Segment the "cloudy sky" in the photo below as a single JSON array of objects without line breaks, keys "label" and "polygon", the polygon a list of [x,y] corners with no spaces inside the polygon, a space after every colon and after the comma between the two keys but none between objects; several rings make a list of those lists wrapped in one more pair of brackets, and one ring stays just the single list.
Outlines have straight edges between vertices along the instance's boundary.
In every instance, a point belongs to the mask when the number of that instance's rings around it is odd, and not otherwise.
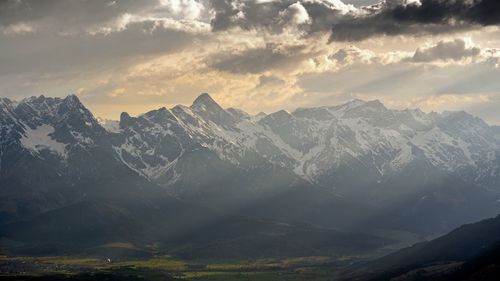
[{"label": "cloudy sky", "polygon": [[491,124],[500,124],[500,0],[344,0],[294,0],[290,1],[256,0],[114,0],[0,0],[0,96],[18,99],[33,95],[62,96],[75,93],[97,116],[116,119],[122,111],[137,114],[159,107],[190,103],[200,92],[208,92],[224,106],[241,108],[251,113],[270,112],[280,109],[338,104],[356,98],[368,100],[379,99],[391,108],[421,108],[426,111],[465,110],[482,118]]}]

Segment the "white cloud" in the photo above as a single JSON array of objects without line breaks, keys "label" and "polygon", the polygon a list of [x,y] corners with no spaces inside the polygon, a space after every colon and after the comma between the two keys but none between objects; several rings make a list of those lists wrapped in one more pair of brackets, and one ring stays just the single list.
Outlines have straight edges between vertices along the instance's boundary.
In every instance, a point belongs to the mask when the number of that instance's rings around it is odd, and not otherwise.
[{"label": "white cloud", "polygon": [[330,8],[330,9],[339,11],[343,13],[344,14],[353,13],[357,13],[361,11],[353,5],[351,4],[347,4],[340,0],[308,0],[304,2],[323,4],[321,5],[324,5]]},{"label": "white cloud", "polygon": [[206,7],[200,2],[196,0],[160,0],[161,5],[167,8],[174,16],[182,18],[186,20],[198,20],[202,14]]},{"label": "white cloud", "polygon": [[125,95],[126,89],[124,88],[117,88],[113,90],[108,94],[111,97],[115,98],[123,95],[124,93]]},{"label": "white cloud", "polygon": [[309,14],[302,4],[298,1],[289,6],[284,10],[279,13],[280,16],[283,21],[293,23],[291,24],[298,25],[305,24],[310,22]]},{"label": "white cloud", "polygon": [[34,33],[36,29],[34,25],[24,22],[20,22],[18,23],[12,24],[5,26],[1,26],[0,24],[0,32],[7,35],[19,34]]}]

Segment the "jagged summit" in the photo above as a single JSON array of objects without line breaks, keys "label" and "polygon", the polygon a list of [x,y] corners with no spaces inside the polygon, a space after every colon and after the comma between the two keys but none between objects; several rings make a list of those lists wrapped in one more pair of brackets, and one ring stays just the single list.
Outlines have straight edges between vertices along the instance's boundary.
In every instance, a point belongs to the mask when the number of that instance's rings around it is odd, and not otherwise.
[{"label": "jagged summit", "polygon": [[194,108],[199,108],[206,107],[211,108],[216,107],[222,109],[218,103],[207,93],[202,93],[194,100],[191,107]]},{"label": "jagged summit", "polygon": [[359,106],[365,104],[370,101],[367,101],[362,99],[357,98],[353,99],[349,101],[348,101],[341,105],[342,107],[342,105]]},{"label": "jagged summit", "polygon": [[80,100],[76,95],[72,94],[70,94],[63,99],[66,104],[76,106],[81,105],[81,101]]},{"label": "jagged summit", "polygon": [[39,103],[46,101],[51,101],[57,103],[61,102],[77,104],[81,104],[81,102],[77,95],[73,94],[70,94],[64,97],[46,97],[46,96],[42,94],[38,96],[33,96],[27,97],[21,100],[21,102],[28,103],[38,102]]},{"label": "jagged summit", "polygon": [[15,107],[14,111],[17,116],[25,119],[24,124],[34,127],[52,122],[56,122],[58,126],[65,126],[69,128],[88,127],[96,127],[98,130],[97,121],[91,112],[84,106],[76,95],[69,95],[65,97],[47,97],[43,95],[38,96],[34,96],[22,99]]},{"label": "jagged summit", "polygon": [[388,109],[385,106],[380,100],[376,99],[374,100],[372,100],[365,102],[365,105],[368,105],[372,107],[381,108]]},{"label": "jagged summit", "polygon": [[[38,100],[44,100],[46,99],[44,95],[39,95],[41,96],[32,96],[24,98],[21,101],[21,103],[34,102]],[[52,98],[55,99],[59,99],[57,98]]]},{"label": "jagged summit", "polygon": [[208,120],[220,125],[229,126],[233,125],[236,119],[234,116],[224,109],[207,93],[203,93],[197,97],[193,103],[190,108],[204,119]]},{"label": "jagged summit", "polygon": [[344,108],[349,109],[358,107],[364,105],[370,101],[368,101],[356,98],[340,104],[332,106],[325,106],[325,108],[335,109]]}]

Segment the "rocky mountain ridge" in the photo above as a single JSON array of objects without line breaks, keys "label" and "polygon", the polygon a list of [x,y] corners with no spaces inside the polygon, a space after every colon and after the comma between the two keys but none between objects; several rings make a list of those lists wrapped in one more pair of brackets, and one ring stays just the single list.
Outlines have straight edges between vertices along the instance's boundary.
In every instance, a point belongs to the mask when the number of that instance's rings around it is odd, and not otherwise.
[{"label": "rocky mountain ridge", "polygon": [[[330,107],[300,108],[292,112],[283,111],[252,116],[239,109],[224,109],[207,94],[202,94],[189,106],[178,105],[170,109],[164,107],[134,117],[122,112],[119,121],[97,120],[75,95],[64,98],[33,97],[17,102],[2,98],[0,103],[0,198],[4,203],[0,211],[2,222],[33,216],[90,198],[134,197],[152,192],[224,210],[244,209],[250,214],[288,220],[299,219],[335,227],[348,224],[358,215],[369,221],[356,224],[369,225],[370,216],[379,216],[380,227],[414,229],[411,218],[424,216],[415,231],[442,231],[454,226],[492,214],[497,206],[500,167],[498,129],[464,112],[426,113],[419,110],[389,110],[379,101],[354,100],[345,104]],[[351,213],[352,217],[342,218],[344,212]],[[424,222],[428,216],[434,223]],[[391,217],[394,212],[399,213],[395,219]]]}]

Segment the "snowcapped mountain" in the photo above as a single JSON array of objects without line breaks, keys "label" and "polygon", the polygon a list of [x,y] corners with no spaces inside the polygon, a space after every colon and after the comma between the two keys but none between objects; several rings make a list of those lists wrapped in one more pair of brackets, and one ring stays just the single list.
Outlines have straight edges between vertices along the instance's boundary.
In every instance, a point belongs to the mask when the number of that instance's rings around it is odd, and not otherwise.
[{"label": "snowcapped mountain", "polygon": [[[464,112],[426,113],[419,110],[390,110],[378,101],[367,101],[355,100],[342,105],[330,107],[300,108],[290,113],[283,110],[264,116],[260,115],[253,117],[239,109],[224,109],[207,94],[201,94],[190,107],[179,105],[171,109],[163,108],[133,117],[124,112],[119,121],[98,120],[81,104],[76,96],[69,96],[65,99],[40,97],[32,97],[17,103],[3,98],[0,104],[2,128],[2,136],[13,135],[20,146],[34,155],[50,154],[65,160],[77,146],[82,149],[100,144],[110,143],[118,158],[127,166],[149,180],[165,186],[173,185],[181,176],[176,168],[179,162],[185,155],[200,150],[213,153],[221,160],[244,170],[265,164],[285,168],[307,181],[327,187],[338,188],[343,185],[368,184],[378,184],[394,176],[415,164],[458,176],[467,182],[494,189],[500,185],[500,172],[498,129]],[[3,143],[13,138],[2,137]]]},{"label": "snowcapped mountain", "polygon": [[57,98],[47,98],[43,96],[27,98],[18,103],[10,102],[5,99],[1,108],[3,119],[2,126],[12,128],[10,132],[6,131],[4,137],[15,132],[14,136],[20,136],[18,140],[23,148],[33,153],[33,155],[39,155],[45,151],[49,151],[63,158],[67,157],[73,146],[77,145],[81,147],[96,145],[95,141],[99,138],[105,136],[105,131],[97,122],[93,116],[80,102],[76,96],[71,95],[63,99]]},{"label": "snowcapped mountain", "polygon": [[125,192],[138,186],[147,186],[149,181],[139,178],[125,165],[120,160],[112,148],[113,137],[98,122],[76,97],[71,95],[65,98],[34,97],[25,99],[17,103],[3,98],[0,104],[0,188],[0,222],[29,217],[76,202],[84,198],[113,192],[114,188],[120,188]]},{"label": "snowcapped mountain", "polygon": [[[464,112],[426,113],[419,110],[388,110],[381,102],[356,100],[336,106],[297,109],[293,112],[281,111],[253,116],[235,108],[224,109],[207,94],[202,94],[189,106],[178,105],[170,109],[160,108],[135,117],[123,112],[119,121],[96,119],[74,95],[63,98],[33,97],[17,102],[2,98],[0,102],[0,196],[2,203],[2,220],[33,215],[93,196],[101,198],[127,194],[133,198],[148,192],[147,186],[185,200],[194,200],[210,206],[224,206],[275,211],[276,217],[294,219],[290,214],[312,214],[307,219],[321,217],[319,223],[332,219],[332,211],[340,215],[339,208],[349,208],[348,200],[377,207],[390,205],[391,213],[404,201],[407,213],[401,212],[399,221],[408,221],[408,216],[419,216],[423,210],[431,218],[436,216],[436,226],[446,220],[432,213],[446,207],[451,214],[461,204],[470,206],[462,210],[476,210],[482,206],[492,207],[500,197],[500,151],[499,130]],[[301,212],[283,211],[288,208],[296,208],[300,203]]]},{"label": "snowcapped mountain", "polygon": [[121,134],[124,138],[120,146],[115,146],[116,151],[127,165],[149,179],[162,185],[171,185],[181,176],[175,167],[186,151],[207,150],[215,153],[220,160],[230,163],[241,169],[248,169],[265,163],[287,169],[310,183],[337,189],[347,186],[373,184],[378,185],[395,177],[407,169],[415,170],[417,165],[421,173],[433,173],[437,170],[445,174],[453,174],[470,183],[493,189],[499,186],[499,159],[500,143],[495,129],[479,119],[464,112],[426,113],[419,110],[390,110],[378,101],[366,101],[357,100],[338,106],[330,107],[300,108],[291,113],[282,110],[265,116],[253,117],[243,111],[235,109],[224,110],[208,94],[201,94],[190,107],[176,106],[170,110],[165,108],[155,110],[134,118],[123,113],[120,122]]}]

